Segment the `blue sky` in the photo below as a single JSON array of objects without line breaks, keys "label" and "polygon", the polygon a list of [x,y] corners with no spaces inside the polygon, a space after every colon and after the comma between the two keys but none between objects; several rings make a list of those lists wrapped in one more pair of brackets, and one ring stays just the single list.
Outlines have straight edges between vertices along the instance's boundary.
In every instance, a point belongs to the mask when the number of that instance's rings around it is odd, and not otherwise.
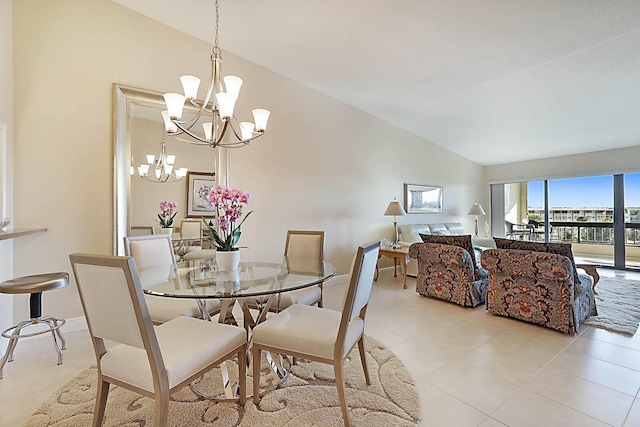
[{"label": "blue sky", "polygon": [[[606,176],[553,180],[549,180],[549,195],[550,207],[613,207],[613,176]],[[625,205],[631,207],[640,207],[640,173],[634,174],[625,174]],[[543,207],[543,181],[528,182],[528,198],[530,207]]]}]

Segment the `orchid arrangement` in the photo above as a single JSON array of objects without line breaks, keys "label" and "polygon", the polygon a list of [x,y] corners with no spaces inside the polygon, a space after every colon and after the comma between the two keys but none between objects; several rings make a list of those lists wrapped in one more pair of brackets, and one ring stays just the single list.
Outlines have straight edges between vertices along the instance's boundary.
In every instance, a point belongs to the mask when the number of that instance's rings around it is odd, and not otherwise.
[{"label": "orchid arrangement", "polygon": [[249,204],[250,198],[250,194],[242,190],[229,188],[217,185],[208,193],[208,199],[215,210],[217,219],[217,227],[215,228],[203,218],[208,233],[212,239],[214,244],[219,251],[236,251],[240,248],[236,247],[241,234],[241,226],[252,212],[248,212],[245,217],[241,220],[243,205]]},{"label": "orchid arrangement", "polygon": [[162,200],[160,203],[160,212],[158,215],[159,223],[162,228],[170,228],[177,213],[173,211],[178,207],[175,201],[168,201]]}]

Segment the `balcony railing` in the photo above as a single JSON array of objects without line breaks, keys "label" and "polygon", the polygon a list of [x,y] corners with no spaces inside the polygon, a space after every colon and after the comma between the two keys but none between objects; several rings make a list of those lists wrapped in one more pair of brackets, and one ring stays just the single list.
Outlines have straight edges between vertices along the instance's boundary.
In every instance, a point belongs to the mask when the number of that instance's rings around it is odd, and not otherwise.
[{"label": "balcony railing", "polygon": [[[613,245],[613,230],[614,224],[611,222],[576,222],[550,221],[551,228],[550,241],[573,242],[580,243]],[[627,222],[625,225],[626,233],[625,244],[628,246],[640,246],[640,223]],[[531,236],[536,240],[540,240],[540,233]],[[542,235],[542,240],[544,239],[544,235]]]}]

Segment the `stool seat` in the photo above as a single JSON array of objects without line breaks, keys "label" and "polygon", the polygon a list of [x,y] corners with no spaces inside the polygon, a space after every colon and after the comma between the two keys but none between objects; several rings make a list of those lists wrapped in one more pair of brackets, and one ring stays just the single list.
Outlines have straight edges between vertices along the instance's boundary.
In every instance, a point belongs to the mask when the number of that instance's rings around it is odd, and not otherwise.
[{"label": "stool seat", "polygon": [[[15,325],[1,332],[1,336],[9,339],[8,347],[0,362],[0,379],[3,379],[3,370],[6,363],[13,361],[13,354],[19,339],[31,337],[46,333],[51,333],[56,351],[58,355],[58,365],[62,364],[62,350],[66,350],[66,345],[60,329],[66,322],[63,318],[41,317],[42,303],[41,305],[42,292],[64,287],[69,284],[69,275],[65,272],[57,272],[25,276],[5,281],[0,284],[0,293],[11,294],[30,294],[30,319],[22,321]],[[45,325],[47,329],[38,329],[30,333],[22,333],[28,328],[35,325]]]},{"label": "stool seat", "polygon": [[0,293],[11,294],[17,294],[41,292],[61,288],[67,286],[69,283],[69,275],[65,272],[60,272],[56,273],[50,273],[26,276],[5,281],[0,284]]}]

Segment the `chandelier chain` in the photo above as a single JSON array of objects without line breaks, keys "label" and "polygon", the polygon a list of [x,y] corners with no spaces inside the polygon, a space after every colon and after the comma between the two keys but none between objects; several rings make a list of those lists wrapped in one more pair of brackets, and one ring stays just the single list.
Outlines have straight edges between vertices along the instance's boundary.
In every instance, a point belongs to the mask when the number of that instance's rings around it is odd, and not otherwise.
[{"label": "chandelier chain", "polygon": [[215,34],[213,51],[214,53],[219,52],[218,43],[219,22],[219,0],[215,0],[215,13],[216,17],[215,24]]}]

